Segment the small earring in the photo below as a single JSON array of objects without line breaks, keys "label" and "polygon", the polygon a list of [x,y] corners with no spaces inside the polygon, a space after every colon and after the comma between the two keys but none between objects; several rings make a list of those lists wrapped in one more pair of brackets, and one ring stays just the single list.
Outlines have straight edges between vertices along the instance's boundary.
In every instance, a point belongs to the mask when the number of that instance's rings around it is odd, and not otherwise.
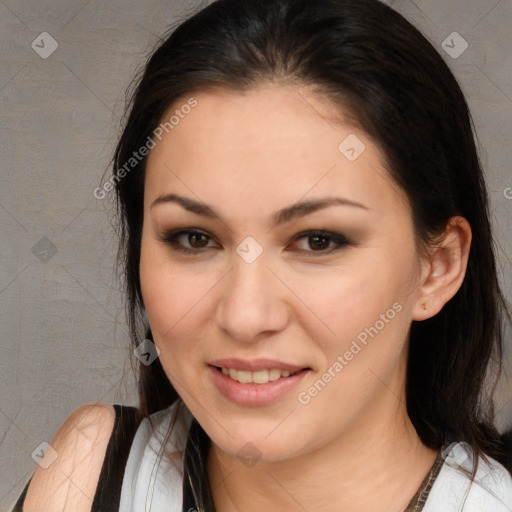
[{"label": "small earring", "polygon": [[427,308],[426,303],[427,302],[423,303],[422,307],[425,311]]}]

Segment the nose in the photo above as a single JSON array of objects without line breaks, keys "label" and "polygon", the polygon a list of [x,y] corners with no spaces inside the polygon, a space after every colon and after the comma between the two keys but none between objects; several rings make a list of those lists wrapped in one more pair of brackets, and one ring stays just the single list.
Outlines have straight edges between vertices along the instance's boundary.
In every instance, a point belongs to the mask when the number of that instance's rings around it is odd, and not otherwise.
[{"label": "nose", "polygon": [[289,322],[290,310],[286,297],[287,289],[276,276],[276,272],[269,268],[267,259],[264,252],[254,261],[250,264],[237,254],[233,254],[233,263],[231,269],[222,281],[220,295],[216,310],[216,317],[217,325],[232,338],[236,340],[249,343],[258,341],[263,337],[283,330]]}]

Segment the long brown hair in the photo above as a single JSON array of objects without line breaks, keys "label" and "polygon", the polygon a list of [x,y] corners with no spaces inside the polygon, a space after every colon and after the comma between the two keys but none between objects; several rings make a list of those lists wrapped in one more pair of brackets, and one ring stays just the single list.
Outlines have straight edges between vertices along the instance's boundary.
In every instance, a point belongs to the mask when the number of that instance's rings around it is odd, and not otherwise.
[{"label": "long brown hair", "polygon": [[[388,172],[406,193],[412,206],[416,240],[424,248],[442,232],[450,216],[461,215],[470,222],[473,237],[465,279],[455,296],[432,318],[411,325],[406,388],[407,411],[424,445],[438,450],[448,438],[468,442],[478,457],[488,455],[505,464],[504,450],[494,425],[493,394],[501,372],[504,320],[512,320],[498,281],[486,185],[476,146],[472,118],[460,86],[441,56],[424,36],[400,14],[377,0],[217,0],[169,31],[147,61],[129,96],[125,126],[113,157],[120,235],[119,264],[124,273],[128,302],[128,319],[134,348],[145,338],[152,339],[151,329],[144,321],[139,269],[146,157],[141,159],[122,179],[116,174],[159,125],[166,110],[185,95],[217,85],[240,92],[267,80],[310,85],[353,113],[364,131],[376,141],[386,157]],[[168,406],[179,398],[157,359],[148,367],[133,359],[139,382],[140,408],[145,417]],[[199,467],[197,485],[204,490],[204,474]]]}]

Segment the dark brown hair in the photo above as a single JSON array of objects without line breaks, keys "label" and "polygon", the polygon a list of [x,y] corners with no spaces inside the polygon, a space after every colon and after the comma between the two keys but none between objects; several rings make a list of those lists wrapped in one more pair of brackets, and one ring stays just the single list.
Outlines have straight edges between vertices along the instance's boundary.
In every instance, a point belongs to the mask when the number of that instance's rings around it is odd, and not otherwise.
[{"label": "dark brown hair", "polygon": [[[495,428],[492,396],[501,371],[504,320],[511,317],[498,282],[486,187],[477,151],[472,119],[460,86],[442,57],[425,37],[400,14],[377,0],[217,0],[170,31],[150,56],[129,98],[125,127],[114,153],[114,175],[155,131],[166,111],[180,98],[213,86],[241,92],[267,81],[311,86],[350,112],[384,153],[389,173],[408,196],[412,208],[416,240],[420,248],[434,243],[452,215],[465,216],[472,228],[472,241],[465,279],[455,296],[433,318],[411,324],[406,389],[407,411],[424,445],[438,450],[449,439],[468,442],[478,457],[488,455],[505,464],[503,447]],[[128,316],[133,346],[152,336],[149,326],[144,321],[139,272],[145,166],[145,157],[123,179],[115,179],[120,232],[119,261],[125,277],[128,300]],[[140,409],[145,416],[167,407],[178,398],[158,359],[148,367],[135,360],[139,379]],[[212,508],[201,467],[195,472],[206,506]]]}]

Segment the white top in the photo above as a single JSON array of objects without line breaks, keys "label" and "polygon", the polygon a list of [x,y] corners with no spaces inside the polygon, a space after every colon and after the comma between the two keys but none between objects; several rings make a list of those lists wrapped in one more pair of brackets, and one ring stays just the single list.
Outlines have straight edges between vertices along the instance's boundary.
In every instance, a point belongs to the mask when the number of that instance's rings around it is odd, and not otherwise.
[{"label": "white top", "polygon": [[490,456],[488,465],[480,456],[478,468],[473,482],[460,468],[464,468],[471,472],[473,465],[473,452],[467,443],[453,443],[444,453],[444,462],[431,490],[422,512],[512,512],[512,477],[505,467]]},{"label": "white top", "polygon": [[[135,435],[127,462],[121,492],[119,512],[182,512],[183,490],[183,457],[188,432],[193,417],[184,403],[176,412],[177,401],[166,409],[157,412],[152,415],[156,429],[153,434],[147,417],[143,419]],[[472,484],[469,478],[460,468],[472,469],[473,454],[467,443],[454,443],[443,454],[444,461],[440,471],[432,487],[422,512],[512,512],[512,476],[500,463],[489,457],[489,465],[480,457],[478,470]],[[171,419],[176,415],[176,423],[171,431]]]},{"label": "white top", "polygon": [[[121,491],[119,512],[182,512],[183,492],[182,488],[183,476],[183,456],[188,432],[193,416],[183,402],[178,412],[175,406],[182,401],[178,400],[166,409],[157,412],[151,415],[155,426],[154,433],[147,417],[142,420],[134,437],[126,465]],[[176,422],[171,430],[173,416],[176,416]]]}]

